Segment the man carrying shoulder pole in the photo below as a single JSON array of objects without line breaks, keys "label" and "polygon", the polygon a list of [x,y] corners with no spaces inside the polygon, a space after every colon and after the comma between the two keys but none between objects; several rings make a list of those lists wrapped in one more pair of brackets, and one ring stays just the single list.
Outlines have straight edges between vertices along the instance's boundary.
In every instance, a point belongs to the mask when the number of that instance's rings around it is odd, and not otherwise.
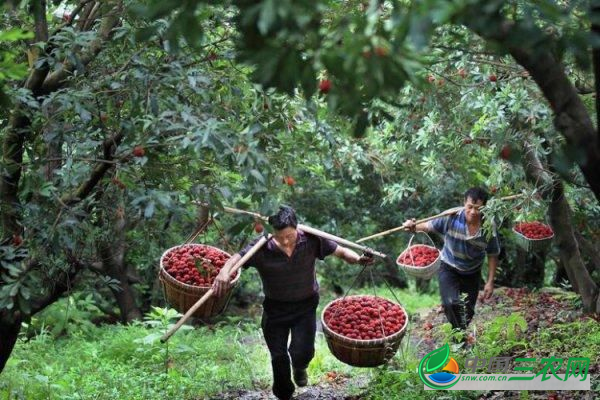
[{"label": "man carrying shoulder pole", "polygon": [[[273,394],[280,399],[291,399],[296,387],[292,381],[292,368],[294,381],[299,386],[305,386],[308,380],[306,370],[314,355],[314,346],[316,330],[316,311],[319,300],[319,286],[316,278],[315,263],[317,258],[322,260],[329,255],[333,255],[351,264],[369,264],[373,262],[372,257],[360,256],[355,252],[332,241],[299,230],[295,211],[290,207],[282,206],[276,214],[269,217],[268,221],[274,231],[271,239],[244,264],[244,268],[253,267],[257,269],[262,283],[265,296],[261,326],[270,353],[273,375]],[[229,270],[253,245],[259,239],[255,240],[230,258],[216,278],[212,288],[217,296],[223,295],[229,287]],[[291,335],[291,340],[288,348],[288,340]]]},{"label": "man carrying shoulder pole", "polygon": [[[414,219],[408,220],[403,225],[411,231],[435,232],[441,234],[444,238],[439,275],[439,284],[442,303],[446,317],[454,329],[458,329],[464,332],[467,326],[473,318],[480,285],[482,266],[487,254],[488,266],[488,275],[484,288],[483,298],[487,299],[492,295],[494,287],[494,280],[500,249],[498,235],[494,227],[491,232],[484,232],[482,208],[488,200],[488,193],[483,189],[475,187],[467,190],[464,195],[464,208],[455,214],[416,224]],[[462,298],[462,293],[466,294],[466,303]]]}]

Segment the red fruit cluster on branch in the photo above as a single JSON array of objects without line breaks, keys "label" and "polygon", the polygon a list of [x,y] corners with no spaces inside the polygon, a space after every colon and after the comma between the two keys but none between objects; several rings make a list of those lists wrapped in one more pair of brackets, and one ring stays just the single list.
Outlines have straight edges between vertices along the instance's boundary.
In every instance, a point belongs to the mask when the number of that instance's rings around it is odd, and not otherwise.
[{"label": "red fruit cluster on branch", "polygon": [[351,339],[366,340],[383,338],[391,335],[401,330],[405,324],[407,316],[403,309],[400,306],[382,298],[362,296],[340,299],[332,304],[324,311],[324,319],[326,326],[336,333]]},{"label": "red fruit cluster on branch", "polygon": [[325,94],[329,92],[332,86],[332,82],[328,79],[323,79],[325,80],[320,81],[319,86],[319,90],[320,92]]},{"label": "red fruit cluster on branch", "polygon": [[410,247],[400,254],[398,258],[397,262],[402,264],[407,265],[418,267],[426,267],[432,264],[439,256],[439,250],[429,246],[421,245],[415,245]]},{"label": "red fruit cluster on branch", "polygon": [[135,157],[142,157],[145,155],[145,151],[144,147],[138,145],[134,147],[132,152]]},{"label": "red fruit cluster on branch", "polygon": [[12,242],[13,246],[17,247],[21,245],[23,243],[23,239],[21,235],[14,234],[12,238]]},{"label": "red fruit cluster on branch", "polygon": [[525,222],[519,223],[515,226],[515,230],[530,239],[543,239],[548,238],[553,236],[553,231],[550,226],[537,221],[532,222]]},{"label": "red fruit cluster on branch", "polygon": [[284,176],[282,180],[283,182],[289,186],[291,186],[295,185],[296,181],[295,180],[292,176]]},{"label": "red fruit cluster on branch", "polygon": [[215,278],[225,263],[230,258],[227,254],[217,249],[197,244],[186,244],[178,247],[168,252],[163,259],[163,266],[170,275],[180,282],[196,286],[210,287],[213,283]]}]

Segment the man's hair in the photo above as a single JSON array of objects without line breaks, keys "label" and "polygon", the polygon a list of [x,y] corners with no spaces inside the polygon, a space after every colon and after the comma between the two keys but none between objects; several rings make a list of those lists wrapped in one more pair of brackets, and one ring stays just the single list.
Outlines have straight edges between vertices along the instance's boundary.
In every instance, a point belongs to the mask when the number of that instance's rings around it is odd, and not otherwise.
[{"label": "man's hair", "polygon": [[290,227],[296,228],[298,224],[296,215],[294,209],[288,206],[280,206],[279,211],[275,214],[268,217],[268,223],[276,230],[281,230]]},{"label": "man's hair", "polygon": [[486,190],[480,187],[472,187],[467,190],[464,195],[464,199],[465,201],[469,198],[470,198],[475,202],[481,200],[484,206],[486,204],[489,197],[489,195]]}]

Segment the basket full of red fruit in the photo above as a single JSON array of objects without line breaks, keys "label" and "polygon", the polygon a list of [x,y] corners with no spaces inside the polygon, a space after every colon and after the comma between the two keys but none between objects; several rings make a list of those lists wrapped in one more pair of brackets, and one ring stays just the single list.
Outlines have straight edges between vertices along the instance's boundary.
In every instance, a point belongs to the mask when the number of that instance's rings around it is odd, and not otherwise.
[{"label": "basket full of red fruit", "polygon": [[[165,251],[160,260],[160,267],[159,278],[162,283],[167,302],[179,312],[184,313],[190,308],[211,288],[215,278],[231,255],[215,247],[207,245],[190,243],[170,248]],[[198,318],[209,318],[218,315],[225,309],[233,290],[239,279],[240,271],[238,270],[236,275],[232,278],[231,287],[227,294],[218,298],[212,295],[193,315]]]},{"label": "basket full of red fruit", "polygon": [[387,363],[395,354],[405,333],[408,322],[408,315],[402,306],[383,298],[369,295],[354,295],[337,299],[326,305],[322,312],[321,319],[323,330],[329,349],[337,359],[349,365],[359,367],[374,367]]},{"label": "basket full of red fruit", "polygon": [[436,247],[422,244],[412,245],[412,237],[411,239],[408,248],[399,255],[396,261],[397,265],[404,270],[407,274],[418,278],[429,279],[437,272],[440,266],[441,258],[441,253]]},{"label": "basket full of red fruit", "polygon": [[554,232],[550,226],[537,221],[531,222],[521,222],[516,224],[513,228],[513,230],[517,244],[525,250],[528,251],[544,250],[548,248],[554,236]]}]

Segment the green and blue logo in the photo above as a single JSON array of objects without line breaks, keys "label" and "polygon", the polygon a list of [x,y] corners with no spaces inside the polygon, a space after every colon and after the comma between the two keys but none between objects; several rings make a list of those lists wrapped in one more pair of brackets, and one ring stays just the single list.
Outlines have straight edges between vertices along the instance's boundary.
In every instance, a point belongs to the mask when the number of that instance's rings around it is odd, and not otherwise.
[{"label": "green and blue logo", "polygon": [[[459,380],[460,375],[458,365],[455,359],[450,356],[450,350],[447,342],[443,347],[435,350],[425,355],[419,364],[418,371],[420,377],[424,384],[433,389],[447,389],[455,385]],[[428,376],[425,374],[431,374]]]}]

